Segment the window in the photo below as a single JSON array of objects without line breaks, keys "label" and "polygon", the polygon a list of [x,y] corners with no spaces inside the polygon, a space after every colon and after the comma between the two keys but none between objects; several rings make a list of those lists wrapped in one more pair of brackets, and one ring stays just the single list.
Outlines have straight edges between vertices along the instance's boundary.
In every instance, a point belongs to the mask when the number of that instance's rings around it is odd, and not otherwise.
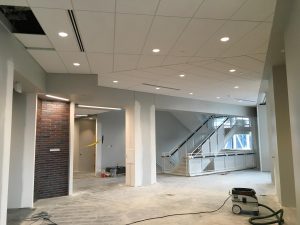
[{"label": "window", "polygon": [[225,149],[242,150],[252,150],[252,134],[250,131],[249,133],[239,134],[234,134],[227,142],[225,146]]}]

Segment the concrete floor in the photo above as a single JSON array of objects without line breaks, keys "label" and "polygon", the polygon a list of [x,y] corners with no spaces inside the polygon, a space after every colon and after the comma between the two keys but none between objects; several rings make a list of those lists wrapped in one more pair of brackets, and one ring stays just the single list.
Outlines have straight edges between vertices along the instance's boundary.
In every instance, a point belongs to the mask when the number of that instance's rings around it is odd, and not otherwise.
[{"label": "concrete floor", "polygon": [[[17,224],[28,225],[33,223],[28,221],[22,222],[17,222],[18,219],[31,214],[45,211],[52,215],[52,220],[60,225],[70,224],[85,225],[123,225],[138,220],[151,217],[162,216],[168,214],[212,210],[218,208],[227,197],[229,191],[233,187],[246,187],[255,188],[260,202],[268,205],[275,209],[279,209],[279,205],[275,195],[274,187],[271,183],[270,174],[251,170],[245,171],[232,172],[225,175],[218,174],[206,176],[192,177],[169,176],[163,175],[158,176],[158,183],[150,186],[132,188],[124,185],[125,177],[107,178],[96,178],[89,174],[76,174],[74,181],[74,195],[69,197],[62,197],[40,200],[35,203],[36,210],[26,212],[18,210],[9,211],[8,216],[9,220],[8,224],[11,225]],[[240,224],[238,225],[248,224],[249,215],[233,215],[231,211],[231,203],[229,200],[226,205],[218,212],[210,214],[178,216],[138,223],[142,225],[152,225],[156,224],[165,225],[169,224],[176,225],[199,225],[212,224],[225,225]],[[291,225],[295,224],[294,210],[289,210],[285,217],[286,224]],[[42,224],[40,221],[33,224]],[[261,214],[265,214],[264,210]]]}]

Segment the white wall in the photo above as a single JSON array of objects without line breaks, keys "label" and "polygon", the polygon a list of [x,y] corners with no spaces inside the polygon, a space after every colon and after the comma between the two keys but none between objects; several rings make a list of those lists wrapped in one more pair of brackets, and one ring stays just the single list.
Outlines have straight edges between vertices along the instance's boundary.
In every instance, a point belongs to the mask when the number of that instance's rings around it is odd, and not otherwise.
[{"label": "white wall", "polygon": [[16,39],[13,34],[9,33],[0,23],[0,97],[0,103],[1,107],[0,114],[0,225],[6,224],[7,203],[8,191],[8,176],[10,152],[11,120],[13,84],[14,74],[14,70],[18,71],[25,81],[33,85],[37,89],[42,91],[45,87],[45,77],[46,75],[44,71],[25,49]]},{"label": "white wall", "polygon": [[206,121],[210,115],[211,114],[205,114],[197,112],[181,111],[170,111],[183,125],[191,131],[193,131]]},{"label": "white wall", "polygon": [[17,208],[21,205],[22,191],[22,172],[23,168],[24,146],[25,119],[26,115],[26,97],[25,95],[14,92],[13,97],[12,125],[11,136],[11,145],[10,162],[9,181],[8,204],[8,208]]},{"label": "white wall", "polygon": [[300,224],[300,177],[299,173],[300,169],[300,129],[300,103],[299,99],[300,95],[300,90],[299,86],[300,82],[300,78],[299,74],[300,68],[300,42],[299,44],[300,36],[300,1],[293,1],[292,10],[290,13],[290,19],[287,26],[285,36],[285,49],[286,59],[287,75],[288,89],[289,107],[291,126],[292,145],[293,151],[294,172],[295,176],[296,203],[297,207],[297,224]]},{"label": "white wall", "polygon": [[[14,66],[11,59],[7,58],[0,54],[0,103],[1,107],[0,114],[0,225],[6,225],[7,207],[8,190],[9,172],[10,151],[11,135],[11,125],[12,109],[13,77],[13,70]],[[0,53],[1,49],[2,40],[0,43]]]},{"label": "white wall", "polygon": [[259,128],[258,132],[259,140],[259,145],[260,165],[260,170],[263,172],[271,172],[272,170],[272,156],[270,152],[269,145],[268,129],[267,118],[267,106],[265,105],[258,105],[257,109],[258,111],[258,124]]},{"label": "white wall", "polygon": [[178,121],[178,120],[172,113],[165,111],[159,111],[157,110],[155,115],[156,119],[156,159],[159,166],[162,166],[162,161],[161,157],[162,153],[167,152],[169,152],[174,147],[180,144],[190,133],[190,131]]},{"label": "white wall", "polygon": [[36,116],[36,94],[19,94],[14,91],[12,121],[11,144],[10,167],[9,179],[8,208],[16,208],[33,207],[34,191],[34,162],[35,148]]},{"label": "white wall", "polygon": [[[98,149],[98,156],[101,160],[101,167],[99,168],[105,169],[106,167],[121,166],[125,166],[125,111],[111,111],[109,112],[102,113],[98,115],[98,137],[99,142],[98,146],[101,145]],[[103,145],[101,142],[103,135]],[[99,130],[100,126],[102,130]]]}]

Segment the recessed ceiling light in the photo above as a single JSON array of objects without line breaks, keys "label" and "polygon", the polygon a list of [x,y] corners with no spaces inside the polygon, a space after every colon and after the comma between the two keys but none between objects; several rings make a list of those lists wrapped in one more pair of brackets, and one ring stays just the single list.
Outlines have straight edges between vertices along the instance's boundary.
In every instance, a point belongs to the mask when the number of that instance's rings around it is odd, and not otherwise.
[{"label": "recessed ceiling light", "polygon": [[185,74],[180,74],[179,77],[185,77]]},{"label": "recessed ceiling light", "polygon": [[77,114],[76,117],[87,117],[89,115],[85,114]]},{"label": "recessed ceiling light", "polygon": [[114,80],[113,83],[118,83],[120,81]]},{"label": "recessed ceiling light", "polygon": [[76,62],[72,64],[75,65],[73,66],[79,67],[80,65],[81,64]]},{"label": "recessed ceiling light", "polygon": [[238,86],[234,86],[235,89],[238,89],[240,87]]},{"label": "recessed ceiling light", "polygon": [[193,93],[191,92],[188,94],[193,95]]},{"label": "recessed ceiling light", "polygon": [[222,98],[218,96],[215,98],[220,99]]},{"label": "recessed ceiling light", "polygon": [[233,73],[233,72],[237,71],[234,69],[230,69],[229,72]]},{"label": "recessed ceiling light", "polygon": [[228,37],[222,37],[220,40],[220,41],[225,42],[229,41],[230,38]]},{"label": "recessed ceiling light", "polygon": [[68,33],[64,32],[60,32],[57,34],[61,37],[67,37],[68,35]]},{"label": "recessed ceiling light", "polygon": [[155,88],[158,90],[161,88],[157,87]]},{"label": "recessed ceiling light", "polygon": [[95,106],[85,105],[78,105],[79,108],[85,108],[96,109],[100,109],[115,110],[123,110],[120,108],[106,107]]},{"label": "recessed ceiling light", "polygon": [[69,99],[56,96],[50,95],[46,94],[48,95],[45,95],[46,97],[55,99],[65,101],[69,101]]},{"label": "recessed ceiling light", "polygon": [[153,49],[152,52],[156,53],[160,52],[160,49]]}]

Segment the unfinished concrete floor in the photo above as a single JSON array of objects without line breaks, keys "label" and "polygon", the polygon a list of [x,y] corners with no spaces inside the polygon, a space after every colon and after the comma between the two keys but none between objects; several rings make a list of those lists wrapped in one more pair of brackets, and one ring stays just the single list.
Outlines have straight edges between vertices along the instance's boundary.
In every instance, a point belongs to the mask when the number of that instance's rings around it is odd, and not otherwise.
[{"label": "unfinished concrete floor", "polygon": [[[270,174],[250,170],[246,171],[231,172],[225,175],[216,174],[214,175],[194,177],[187,177],[159,175],[157,179],[158,183],[150,186],[142,187],[129,187],[124,185],[125,177],[107,178],[96,178],[89,174],[78,174],[74,180],[74,195],[69,197],[62,197],[40,200],[35,203],[36,210],[28,212],[29,214],[45,211],[52,215],[51,219],[59,225],[72,224],[81,225],[85,224],[92,225],[123,225],[138,220],[151,217],[162,216],[168,214],[212,210],[218,208],[227,197],[229,191],[233,187],[247,187],[254,188],[257,192],[260,203],[270,205],[273,209],[278,209],[279,205],[275,196],[275,192],[274,187],[271,183]],[[231,201],[228,201],[226,205],[218,212],[209,214],[178,216],[143,222],[137,224],[144,225],[152,225],[156,224],[165,225],[169,224],[176,225],[195,225],[216,224],[221,225],[244,224],[248,224],[249,215],[233,215],[231,211]],[[11,211],[9,214],[9,220],[8,224],[18,224],[13,222],[14,218],[21,213],[17,211]],[[295,224],[293,214],[289,212],[285,217],[286,224]],[[20,224],[27,225],[33,223],[26,220]],[[37,222],[33,224],[42,224],[42,222]]]}]

